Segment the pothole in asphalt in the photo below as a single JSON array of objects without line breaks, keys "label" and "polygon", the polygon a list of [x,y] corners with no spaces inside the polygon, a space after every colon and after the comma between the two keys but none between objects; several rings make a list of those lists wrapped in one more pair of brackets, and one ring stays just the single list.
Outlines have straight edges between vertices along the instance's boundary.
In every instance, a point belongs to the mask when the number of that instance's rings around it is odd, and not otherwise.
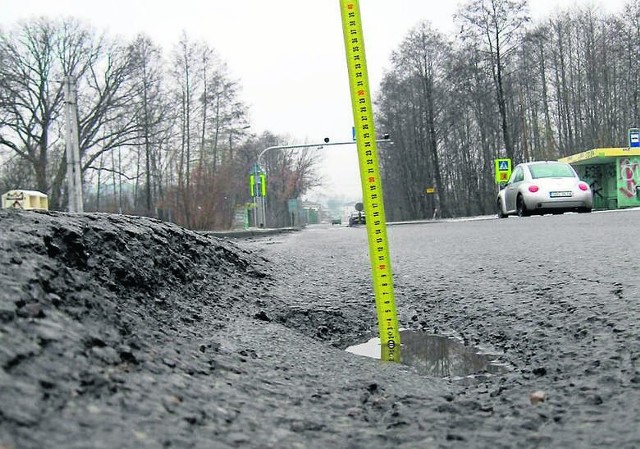
[{"label": "pothole in asphalt", "polygon": [[[440,335],[430,334],[420,331],[400,330],[400,339],[402,344],[400,354],[402,364],[413,367],[419,374],[437,377],[459,378],[480,374],[501,374],[509,371],[507,366],[495,360],[495,355],[484,353],[476,348],[464,345],[454,339]],[[373,338],[367,342],[345,348],[349,353],[380,359],[380,338]]]}]

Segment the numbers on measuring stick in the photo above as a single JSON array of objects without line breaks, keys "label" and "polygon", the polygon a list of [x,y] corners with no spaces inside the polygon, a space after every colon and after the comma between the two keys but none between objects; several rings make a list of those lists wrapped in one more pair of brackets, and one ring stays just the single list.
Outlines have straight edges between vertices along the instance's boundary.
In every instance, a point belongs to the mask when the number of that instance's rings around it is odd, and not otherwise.
[{"label": "numbers on measuring stick", "polygon": [[343,30],[349,77],[352,106],[365,214],[374,219],[367,219],[366,223],[373,283],[381,344],[381,359],[396,362],[400,361],[400,340],[395,302],[387,237],[383,198],[376,143],[374,120],[367,71],[363,35],[358,0],[340,0]]}]

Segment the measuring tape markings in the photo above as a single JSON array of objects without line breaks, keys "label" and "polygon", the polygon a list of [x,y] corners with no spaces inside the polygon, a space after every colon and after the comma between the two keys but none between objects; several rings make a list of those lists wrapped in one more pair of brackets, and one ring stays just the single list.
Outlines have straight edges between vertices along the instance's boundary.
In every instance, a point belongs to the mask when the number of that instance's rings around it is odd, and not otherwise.
[{"label": "measuring tape markings", "polygon": [[366,222],[373,279],[373,283],[381,344],[381,359],[391,361],[400,361],[400,340],[394,295],[389,252],[388,248],[382,190],[379,173],[374,122],[369,89],[363,35],[358,0],[340,0],[344,36],[355,126],[365,213],[373,219]]}]

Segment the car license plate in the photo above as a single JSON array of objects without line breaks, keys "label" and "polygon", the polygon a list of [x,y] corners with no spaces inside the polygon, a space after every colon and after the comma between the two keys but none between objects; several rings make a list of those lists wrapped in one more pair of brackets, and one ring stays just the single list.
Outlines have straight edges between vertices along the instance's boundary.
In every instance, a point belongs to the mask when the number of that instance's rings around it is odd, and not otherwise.
[{"label": "car license plate", "polygon": [[553,191],[549,193],[549,194],[551,198],[567,197],[571,197],[572,196],[572,192],[570,191]]}]

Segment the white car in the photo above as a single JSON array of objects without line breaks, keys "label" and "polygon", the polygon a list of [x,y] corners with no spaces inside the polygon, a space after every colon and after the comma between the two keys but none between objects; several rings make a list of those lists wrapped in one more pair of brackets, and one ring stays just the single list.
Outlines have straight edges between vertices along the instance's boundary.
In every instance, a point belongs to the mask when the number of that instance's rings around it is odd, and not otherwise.
[{"label": "white car", "polygon": [[588,184],[580,180],[576,172],[569,164],[553,161],[523,163],[516,166],[508,182],[499,192],[497,198],[497,205],[498,217],[505,218],[511,215],[526,216],[534,214],[561,213],[570,211],[583,212],[591,212],[593,205],[593,195]]}]

